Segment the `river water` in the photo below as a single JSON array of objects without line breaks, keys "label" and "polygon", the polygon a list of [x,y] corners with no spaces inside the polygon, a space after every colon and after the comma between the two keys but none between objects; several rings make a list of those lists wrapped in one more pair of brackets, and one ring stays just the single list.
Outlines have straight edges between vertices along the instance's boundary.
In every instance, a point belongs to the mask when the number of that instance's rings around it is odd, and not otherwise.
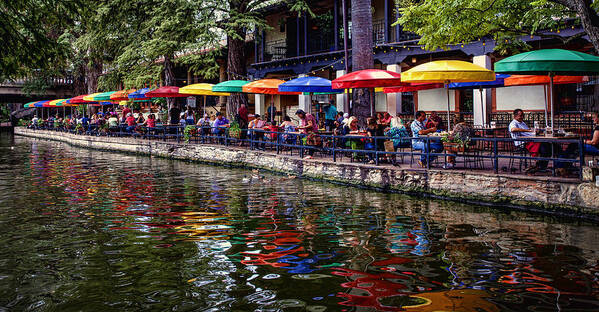
[{"label": "river water", "polygon": [[140,311],[400,311],[546,311],[599,311],[599,227],[583,222],[435,200],[388,194],[260,172],[82,149],[55,142],[5,136],[0,139],[0,311]]}]

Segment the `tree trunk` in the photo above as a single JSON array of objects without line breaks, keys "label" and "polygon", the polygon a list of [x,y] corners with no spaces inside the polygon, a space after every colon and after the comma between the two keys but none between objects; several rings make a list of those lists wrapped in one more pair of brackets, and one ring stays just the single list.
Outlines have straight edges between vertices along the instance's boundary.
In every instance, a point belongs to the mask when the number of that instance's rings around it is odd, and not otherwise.
[{"label": "tree trunk", "polygon": [[[98,78],[102,74],[103,68],[103,63],[96,59],[94,59],[87,62],[85,69],[85,82],[87,89],[87,94],[91,94],[97,92]],[[95,114],[98,110],[98,108],[94,106],[91,106],[90,113]],[[91,50],[90,53],[91,55]]]},{"label": "tree trunk", "polygon": [[[164,55],[164,80],[165,86],[175,86],[175,79],[174,68],[172,60],[172,56],[168,55]],[[168,114],[168,121],[172,120],[171,115],[170,117],[171,108],[176,104],[175,102],[175,98],[166,98]]]},{"label": "tree trunk", "polygon": [[576,12],[581,20],[581,23],[590,41],[594,47],[596,53],[599,53],[599,16],[595,10],[590,5],[594,2],[591,0],[550,0],[553,2],[558,3]]},{"label": "tree trunk", "polygon": [[[244,40],[239,38],[245,38],[245,31],[239,28],[235,31],[238,37],[227,36],[228,55],[227,56],[227,74],[228,80],[245,79],[246,71],[245,61],[246,59],[245,53]],[[242,103],[248,106],[248,99],[246,93],[233,93],[228,97],[227,104],[227,114],[231,119],[236,115],[238,110]]]},{"label": "tree trunk", "polygon": [[[373,40],[371,2],[370,0],[351,0],[352,40],[352,71],[356,71],[366,69],[374,68],[373,49]],[[354,89],[353,96],[353,115],[357,117],[361,126],[365,126],[366,120],[371,114],[371,94],[370,90],[366,88]]]}]

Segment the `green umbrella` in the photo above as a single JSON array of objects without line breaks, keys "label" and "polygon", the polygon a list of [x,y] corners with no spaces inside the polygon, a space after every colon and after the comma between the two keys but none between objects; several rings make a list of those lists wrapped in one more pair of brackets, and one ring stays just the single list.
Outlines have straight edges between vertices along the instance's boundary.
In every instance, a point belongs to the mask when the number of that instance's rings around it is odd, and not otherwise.
[{"label": "green umbrella", "polygon": [[591,75],[599,73],[599,57],[576,51],[560,49],[543,49],[517,54],[495,63],[495,73],[521,74],[536,75],[548,75],[550,78],[550,89],[551,117],[551,127],[553,130],[554,122],[553,95],[553,77],[556,75],[567,75],[574,76]]},{"label": "green umbrella", "polygon": [[109,91],[111,92],[106,92],[100,93],[94,96],[94,100],[100,102],[106,102],[111,101],[110,96],[111,95],[117,92],[115,91]]},{"label": "green umbrella", "polygon": [[245,84],[249,83],[249,81],[241,80],[230,80],[228,81],[222,82],[217,84],[212,87],[212,91],[215,92],[224,92],[243,93],[242,88]]}]

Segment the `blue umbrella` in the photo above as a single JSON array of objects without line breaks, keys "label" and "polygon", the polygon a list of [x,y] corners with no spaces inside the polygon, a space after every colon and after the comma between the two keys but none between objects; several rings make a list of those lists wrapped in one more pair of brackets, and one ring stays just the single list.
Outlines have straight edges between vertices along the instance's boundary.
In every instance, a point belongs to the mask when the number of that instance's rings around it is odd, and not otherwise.
[{"label": "blue umbrella", "polygon": [[146,98],[145,94],[150,91],[150,88],[144,88],[135,91],[129,94],[128,93],[128,98],[131,99],[149,99],[147,98]]},{"label": "blue umbrella", "polygon": [[331,85],[331,81],[327,79],[319,77],[306,76],[304,77],[300,77],[283,83],[278,86],[279,92],[296,92],[319,93],[342,93],[343,90],[336,89],[332,89]]},{"label": "blue umbrella", "polygon": [[[483,100],[482,89],[504,87],[504,79],[509,77],[511,75],[505,74],[495,74],[496,78],[494,81],[471,82],[457,83],[450,83],[448,86],[449,89],[479,89],[481,101],[482,106]],[[484,122],[486,118],[483,118],[483,124]]]},{"label": "blue umbrella", "polygon": [[504,74],[495,74],[496,78],[494,81],[473,82],[455,83],[450,83],[448,87],[451,89],[470,89],[491,88],[504,87],[504,79],[510,77],[510,75]]}]

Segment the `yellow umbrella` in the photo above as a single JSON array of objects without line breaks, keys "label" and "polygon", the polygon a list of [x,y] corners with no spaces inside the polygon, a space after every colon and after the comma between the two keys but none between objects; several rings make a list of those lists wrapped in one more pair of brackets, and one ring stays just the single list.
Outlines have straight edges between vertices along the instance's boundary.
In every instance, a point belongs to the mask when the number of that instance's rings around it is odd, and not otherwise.
[{"label": "yellow umbrella", "polygon": [[469,62],[454,60],[443,60],[439,61],[434,61],[419,65],[401,74],[401,81],[411,83],[444,83],[447,91],[447,108],[448,130],[450,130],[450,113],[449,103],[450,105],[448,84],[455,82],[468,82],[491,81],[496,80],[495,73],[491,70],[487,69]]},{"label": "yellow umbrella", "polygon": [[87,95],[83,97],[83,100],[88,101],[95,101],[94,98],[96,96],[102,93],[100,91],[99,93],[95,93]]},{"label": "yellow umbrella", "polygon": [[206,100],[206,96],[229,96],[231,93],[221,92],[213,92],[212,90],[213,84],[207,83],[195,83],[197,84],[192,84],[178,89],[180,94],[195,95],[203,95],[204,97],[203,113],[205,113]]}]

